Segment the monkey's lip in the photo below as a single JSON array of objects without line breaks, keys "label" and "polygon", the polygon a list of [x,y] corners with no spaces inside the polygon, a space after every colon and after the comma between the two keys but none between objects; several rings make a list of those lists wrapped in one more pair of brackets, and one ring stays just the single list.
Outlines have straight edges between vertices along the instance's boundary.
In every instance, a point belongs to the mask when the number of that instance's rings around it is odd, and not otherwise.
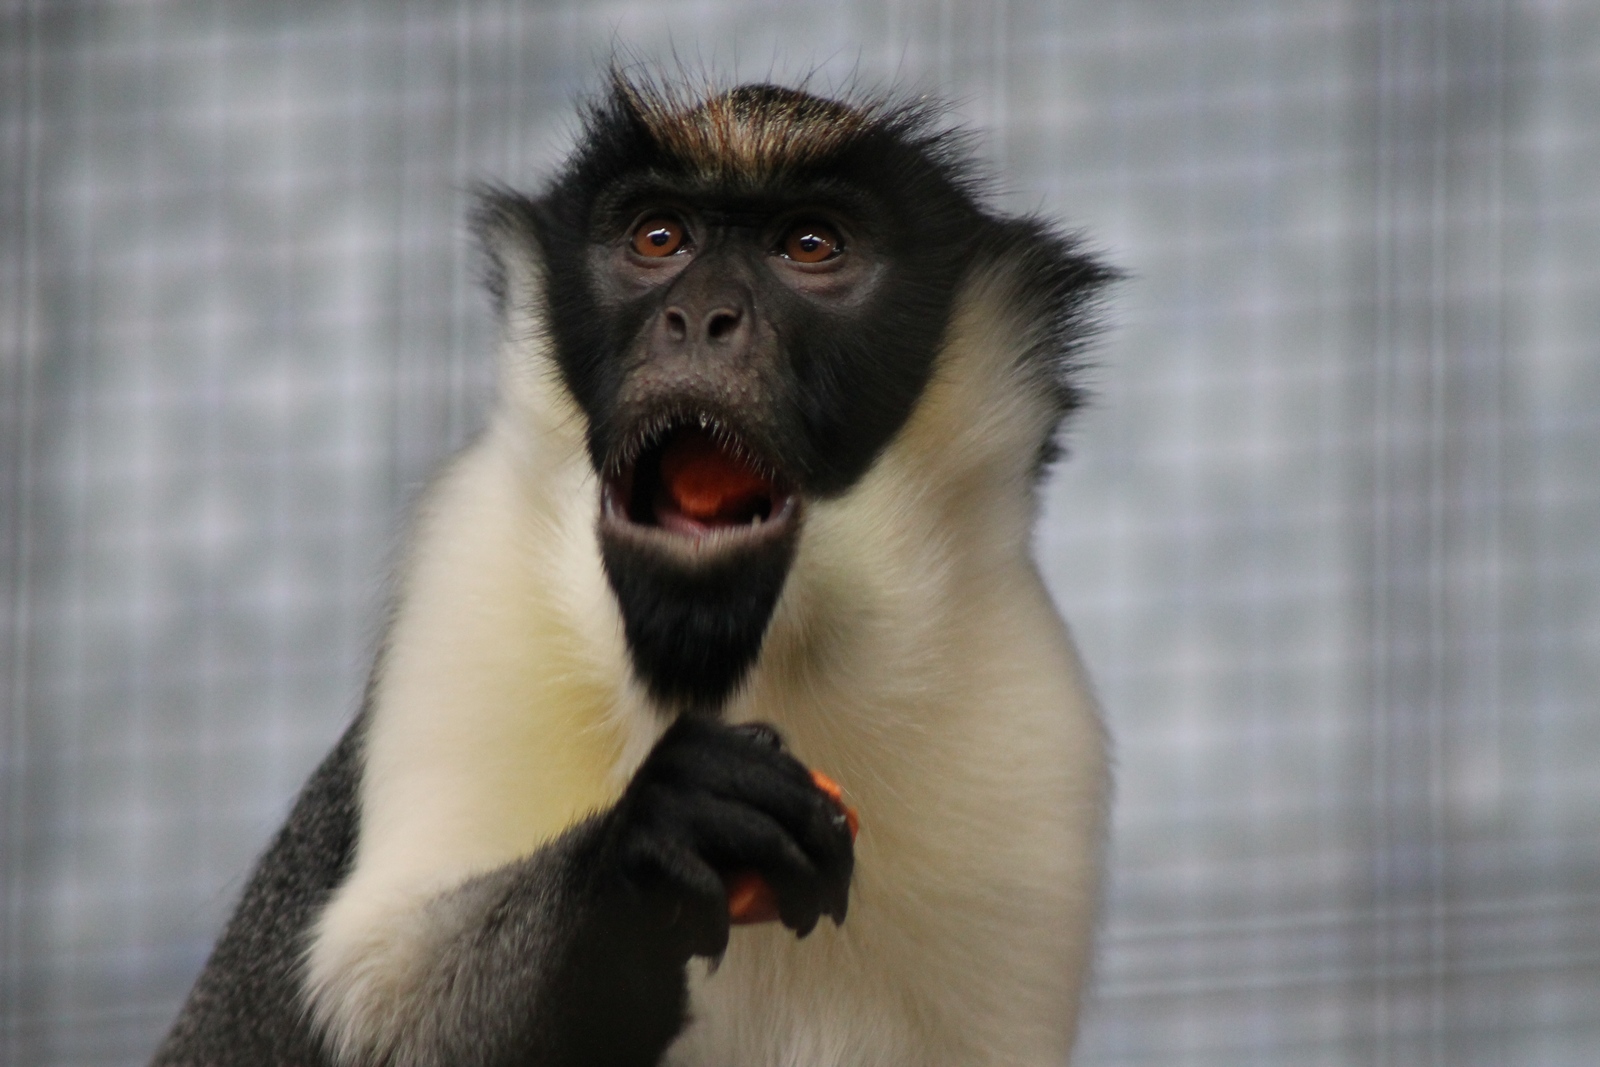
[{"label": "monkey's lip", "polygon": [[605,480],[602,497],[602,526],[669,547],[688,548],[697,555],[784,538],[796,520],[800,499],[786,479],[756,455],[741,438],[713,419],[675,420],[642,440]]}]

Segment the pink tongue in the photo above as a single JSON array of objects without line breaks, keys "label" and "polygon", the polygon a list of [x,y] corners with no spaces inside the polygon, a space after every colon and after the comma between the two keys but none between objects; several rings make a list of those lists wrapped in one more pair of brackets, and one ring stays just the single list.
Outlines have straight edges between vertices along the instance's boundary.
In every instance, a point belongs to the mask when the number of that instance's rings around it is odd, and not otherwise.
[{"label": "pink tongue", "polygon": [[661,459],[660,471],[668,506],[659,517],[664,526],[678,526],[674,519],[686,519],[691,527],[739,525],[749,523],[772,498],[771,482],[746,464],[727,454],[705,433],[685,430],[668,442]]}]

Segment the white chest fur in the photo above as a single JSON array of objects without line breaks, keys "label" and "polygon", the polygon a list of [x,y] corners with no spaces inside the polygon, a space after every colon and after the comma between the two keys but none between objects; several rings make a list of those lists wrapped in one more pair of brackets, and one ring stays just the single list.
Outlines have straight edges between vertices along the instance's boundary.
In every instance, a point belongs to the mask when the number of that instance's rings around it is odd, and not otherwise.
[{"label": "white chest fur", "polygon": [[[1051,417],[1012,376],[1026,333],[1005,322],[1005,302],[980,283],[971,286],[931,385],[893,445],[848,495],[808,507],[798,552],[757,665],[725,716],[776,724],[799,759],[835,777],[862,818],[849,918],[840,929],[825,922],[804,942],[775,924],[737,929],[720,967],[691,966],[691,1022],[668,1053],[673,1064],[713,1067],[1062,1063],[1070,1048],[1094,908],[1106,777],[1103,737],[1074,652],[1028,555],[1033,456]],[[423,519],[368,729],[360,837],[354,869],[316,926],[307,976],[317,1014],[343,1048],[380,1048],[395,1010],[424,981],[440,936],[423,916],[434,894],[529,853],[587,812],[611,804],[666,723],[631,680],[618,616],[593,543],[597,496],[574,408],[524,349],[513,363],[496,428],[442,480]]]}]

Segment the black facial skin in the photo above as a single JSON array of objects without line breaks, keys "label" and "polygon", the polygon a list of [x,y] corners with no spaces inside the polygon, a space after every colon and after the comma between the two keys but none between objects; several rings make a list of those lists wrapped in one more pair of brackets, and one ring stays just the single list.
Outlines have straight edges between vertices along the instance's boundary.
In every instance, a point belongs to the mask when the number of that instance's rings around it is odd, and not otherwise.
[{"label": "black facial skin", "polygon": [[[904,421],[924,385],[949,316],[952,296],[981,230],[982,219],[932,134],[870,128],[831,157],[757,182],[706,179],[662,150],[622,99],[612,99],[589,116],[589,138],[542,199],[529,205],[534,233],[549,269],[548,310],[565,381],[590,419],[590,452],[598,470],[613,460],[649,399],[665,401],[672,387],[629,381],[654,369],[648,340],[665,308],[686,295],[745,299],[751,312],[751,343],[741,384],[760,383],[757,395],[740,395],[735,405],[769,457],[807,494],[834,495],[853,485]],[[811,217],[838,223],[847,241],[844,254],[822,266],[804,266],[775,254],[786,222]],[[688,225],[692,251],[649,264],[628,252],[633,224],[653,215],[676,216]],[[793,91],[754,86],[744,92],[784,99]]]}]

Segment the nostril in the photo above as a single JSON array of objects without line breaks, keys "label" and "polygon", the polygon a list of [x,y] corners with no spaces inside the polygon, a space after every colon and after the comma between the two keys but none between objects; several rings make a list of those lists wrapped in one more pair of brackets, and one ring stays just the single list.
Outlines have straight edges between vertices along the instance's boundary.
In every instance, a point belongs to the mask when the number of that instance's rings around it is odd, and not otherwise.
[{"label": "nostril", "polygon": [[710,312],[706,320],[706,336],[713,341],[722,340],[736,330],[741,320],[741,314],[737,309],[721,308]]},{"label": "nostril", "polygon": [[673,340],[681,342],[687,338],[688,329],[686,316],[681,309],[674,307],[665,309],[664,316],[665,324]]}]

